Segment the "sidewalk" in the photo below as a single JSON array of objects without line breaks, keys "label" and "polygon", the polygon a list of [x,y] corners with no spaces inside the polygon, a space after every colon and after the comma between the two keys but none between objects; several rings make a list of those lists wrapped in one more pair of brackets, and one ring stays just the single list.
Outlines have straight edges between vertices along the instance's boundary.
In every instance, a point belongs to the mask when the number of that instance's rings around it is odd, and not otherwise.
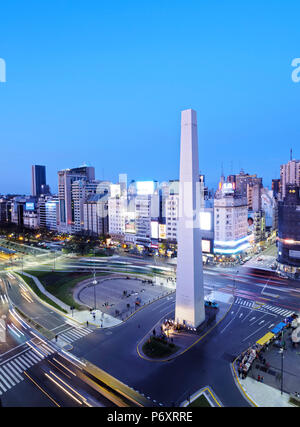
[{"label": "sidewalk", "polygon": [[[92,326],[107,328],[118,325],[122,323],[122,321],[103,312],[97,309],[94,313],[95,315],[95,319],[89,310],[73,310],[73,313],[71,312],[70,307],[65,304],[60,300],[48,292],[41,283],[38,278],[27,273],[23,272],[23,274],[33,279],[39,290],[47,296],[54,302],[59,306],[66,310],[69,314],[64,314],[63,312],[58,310],[44,301],[39,298],[23,280],[23,282],[26,286],[35,296],[37,298],[45,305],[46,305],[53,310],[57,311],[58,313],[72,321],[78,326],[78,323],[83,326],[87,326],[87,323]],[[17,277],[20,279],[20,276]]]},{"label": "sidewalk", "polygon": [[289,394],[285,393],[281,394],[280,390],[274,388],[249,377],[244,378],[246,379],[238,379],[239,384],[243,391],[248,396],[255,406],[262,407],[294,407],[296,406],[289,403]]}]

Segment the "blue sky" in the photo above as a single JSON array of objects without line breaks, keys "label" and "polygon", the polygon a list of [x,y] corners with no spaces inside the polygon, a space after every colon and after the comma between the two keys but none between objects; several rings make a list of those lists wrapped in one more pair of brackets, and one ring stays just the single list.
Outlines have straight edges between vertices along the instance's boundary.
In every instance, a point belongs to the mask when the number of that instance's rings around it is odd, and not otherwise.
[{"label": "blue sky", "polygon": [[96,177],[116,181],[119,173],[127,173],[130,179],[151,179],[164,180],[177,178],[179,167],[180,111],[187,108],[196,109],[198,116],[199,150],[200,168],[210,186],[217,182],[223,164],[225,174],[237,173],[240,169],[263,176],[265,185],[269,185],[272,177],[278,177],[280,164],[289,160],[289,149],[293,147],[295,157],[300,158],[300,83],[294,83],[291,78],[293,58],[300,57],[299,2],[277,0],[255,1],[190,0],[154,1],[75,1],[53,0],[49,2],[12,0],[1,5],[0,55],[7,63],[7,83],[0,83],[0,192],[30,193],[31,164],[46,164],[47,179],[53,191],[57,190],[57,170],[77,166],[85,162],[96,167]]}]

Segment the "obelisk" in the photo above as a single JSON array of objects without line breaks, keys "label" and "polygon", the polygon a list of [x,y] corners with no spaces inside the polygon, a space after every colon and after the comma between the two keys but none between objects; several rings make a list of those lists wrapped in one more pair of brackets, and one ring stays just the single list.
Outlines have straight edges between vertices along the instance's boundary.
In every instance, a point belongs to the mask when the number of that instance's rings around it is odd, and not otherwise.
[{"label": "obelisk", "polygon": [[177,267],[176,303],[175,312],[175,321],[180,324],[184,324],[189,327],[197,328],[205,319],[204,292],[203,272],[202,263],[202,247],[200,227],[200,198],[201,196],[199,178],[198,141],[197,124],[197,120],[196,111],[189,109],[181,112],[181,132],[180,165],[179,204],[178,238]]}]

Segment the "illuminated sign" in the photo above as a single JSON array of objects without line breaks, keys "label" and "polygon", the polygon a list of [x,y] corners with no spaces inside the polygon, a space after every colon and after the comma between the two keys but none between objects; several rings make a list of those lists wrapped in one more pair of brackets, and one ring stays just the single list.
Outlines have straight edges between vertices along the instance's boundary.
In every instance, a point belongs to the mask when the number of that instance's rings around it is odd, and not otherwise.
[{"label": "illuminated sign", "polygon": [[202,239],[202,252],[205,253],[210,253],[211,251],[211,241],[209,240]]},{"label": "illuminated sign", "polygon": [[200,229],[209,231],[212,229],[212,225],[211,212],[200,212]]},{"label": "illuminated sign", "polygon": [[159,224],[159,239],[166,239],[166,225],[164,224]]},{"label": "illuminated sign", "polygon": [[128,233],[134,233],[136,232],[135,227],[135,221],[133,220],[127,220],[125,223],[125,232]]},{"label": "illuminated sign", "polygon": [[25,207],[25,209],[29,211],[33,211],[35,209],[34,204],[33,202],[26,202]]},{"label": "illuminated sign", "polygon": [[155,186],[154,181],[138,181],[136,182],[137,194],[140,195],[150,195],[154,193]]},{"label": "illuminated sign", "polygon": [[151,221],[151,238],[156,239],[158,239],[159,235],[159,233],[158,222],[156,221]]},{"label": "illuminated sign", "polygon": [[222,187],[222,191],[226,193],[234,192],[234,187],[232,183],[223,183]]}]

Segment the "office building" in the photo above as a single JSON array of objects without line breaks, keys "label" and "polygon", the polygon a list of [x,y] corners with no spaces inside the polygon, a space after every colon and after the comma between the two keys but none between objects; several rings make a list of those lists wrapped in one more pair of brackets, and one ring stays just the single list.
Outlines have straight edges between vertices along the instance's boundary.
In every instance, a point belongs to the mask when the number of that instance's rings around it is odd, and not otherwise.
[{"label": "office building", "polygon": [[298,274],[300,271],[300,186],[293,184],[287,184],[286,187],[284,200],[278,202],[278,262],[284,265],[297,268]]},{"label": "office building", "polygon": [[32,165],[32,187],[31,192],[32,196],[40,196],[41,194],[45,194],[45,192],[49,192],[49,188],[46,184],[46,168],[45,166],[37,165]]}]

